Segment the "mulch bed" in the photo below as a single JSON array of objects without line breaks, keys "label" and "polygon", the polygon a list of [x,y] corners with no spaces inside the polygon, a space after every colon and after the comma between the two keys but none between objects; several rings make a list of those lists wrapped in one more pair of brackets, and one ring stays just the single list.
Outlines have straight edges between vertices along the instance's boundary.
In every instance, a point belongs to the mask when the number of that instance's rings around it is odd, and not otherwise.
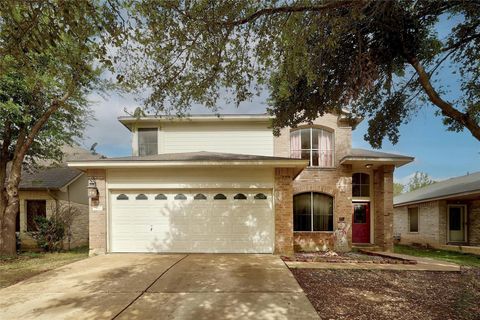
[{"label": "mulch bed", "polygon": [[461,272],[390,271],[371,270],[330,270],[308,269],[292,269],[291,271],[304,290],[321,319],[389,319],[410,320],[417,319],[426,320],[441,319],[480,320],[480,268],[462,268]]},{"label": "mulch bed", "polygon": [[366,263],[389,264],[411,264],[416,263],[416,261],[406,260],[402,259],[383,256],[372,254],[367,254],[356,252],[352,252],[338,253],[331,251],[325,252],[299,253],[295,253],[294,256],[281,256],[284,261],[312,262],[344,263]]}]

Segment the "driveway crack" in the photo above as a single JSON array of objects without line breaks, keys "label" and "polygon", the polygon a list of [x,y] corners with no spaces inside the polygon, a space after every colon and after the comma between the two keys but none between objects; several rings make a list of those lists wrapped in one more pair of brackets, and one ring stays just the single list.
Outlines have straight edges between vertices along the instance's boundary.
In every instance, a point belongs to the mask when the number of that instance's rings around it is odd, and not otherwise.
[{"label": "driveway crack", "polygon": [[176,265],[189,256],[189,254],[186,254],[186,255],[174,263],[162,272],[158,277],[154,279],[152,283],[147,286],[144,290],[140,292],[138,296],[137,296],[113,317],[112,316],[112,320],[118,319],[118,315],[119,316],[133,304],[143,295],[147,292],[147,290],[151,288],[155,282],[156,282],[165,274]]}]

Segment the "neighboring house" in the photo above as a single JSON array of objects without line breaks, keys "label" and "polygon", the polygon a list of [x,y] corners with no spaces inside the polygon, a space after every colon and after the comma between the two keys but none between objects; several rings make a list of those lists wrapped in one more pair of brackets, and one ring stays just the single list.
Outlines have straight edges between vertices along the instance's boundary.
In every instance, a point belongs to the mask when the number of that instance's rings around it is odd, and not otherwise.
[{"label": "neighboring house", "polygon": [[280,137],[273,137],[270,116],[258,115],[197,115],[186,118],[149,117],[120,117],[119,121],[132,132],[133,156],[100,160],[79,160],[69,162],[69,166],[85,171],[90,178],[89,193],[92,197],[90,208],[90,254],[110,252],[223,252],[291,254],[295,250],[325,250],[334,248],[334,232],[343,221],[348,227],[336,235],[345,238],[349,247],[352,243],[372,244],[389,251],[393,245],[393,168],[412,162],[413,158],[399,155],[351,148],[351,133],[354,126],[345,116],[328,114],[307,125],[282,129]]},{"label": "neighboring house", "polygon": [[[36,241],[30,236],[30,232],[34,232],[37,230],[34,222],[35,216],[41,216],[48,217],[58,208],[65,208],[74,207],[78,212],[74,219],[69,233],[64,245],[66,249],[80,246],[84,246],[88,244],[88,198],[85,190],[88,182],[87,176],[81,171],[77,169],[67,167],[64,162],[63,165],[36,170],[35,172],[29,173],[24,172],[19,186],[19,192],[20,208],[17,217],[16,230],[19,235],[22,250],[36,248]],[[64,160],[69,161],[79,158],[84,159],[98,159],[102,157],[101,155],[93,154],[88,151],[78,147],[73,147],[65,146],[62,151],[65,153]],[[53,164],[46,162],[43,164]]]},{"label": "neighboring house", "polygon": [[397,196],[394,200],[394,232],[402,244],[426,244],[436,247],[448,245],[462,246],[480,246],[480,172],[475,173],[438,182],[414,191]]}]

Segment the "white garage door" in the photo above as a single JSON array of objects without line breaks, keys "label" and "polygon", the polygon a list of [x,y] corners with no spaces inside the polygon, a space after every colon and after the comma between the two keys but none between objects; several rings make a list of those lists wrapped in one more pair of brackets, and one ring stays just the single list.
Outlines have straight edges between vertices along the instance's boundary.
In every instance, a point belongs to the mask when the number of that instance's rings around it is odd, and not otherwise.
[{"label": "white garage door", "polygon": [[271,192],[264,190],[259,191],[237,190],[206,191],[176,190],[172,191],[151,190],[147,191],[111,191],[110,235],[112,252],[208,252],[231,253],[272,253],[274,237],[274,218]]}]

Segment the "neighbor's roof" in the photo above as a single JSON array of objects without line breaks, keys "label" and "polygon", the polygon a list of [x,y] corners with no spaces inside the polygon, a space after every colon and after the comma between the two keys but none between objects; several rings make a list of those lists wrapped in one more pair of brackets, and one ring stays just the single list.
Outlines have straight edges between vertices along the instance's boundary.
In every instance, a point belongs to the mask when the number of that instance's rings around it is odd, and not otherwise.
[{"label": "neighbor's roof", "polygon": [[394,198],[394,205],[398,206],[429,201],[449,198],[467,195],[474,193],[480,193],[480,172],[477,172],[463,176],[441,181],[414,191],[399,195]]},{"label": "neighbor's roof", "polygon": [[84,174],[79,170],[74,168],[64,167],[57,167],[55,168],[51,168],[43,169],[33,173],[23,173],[21,181],[19,185],[19,190],[34,190],[43,189],[58,190],[67,186],[81,175]]},{"label": "neighbor's roof", "polygon": [[350,154],[341,159],[340,164],[351,164],[361,162],[378,162],[392,164],[398,167],[411,162],[414,160],[414,157],[397,154],[391,153],[382,152],[370,150],[357,148],[352,148]]}]

